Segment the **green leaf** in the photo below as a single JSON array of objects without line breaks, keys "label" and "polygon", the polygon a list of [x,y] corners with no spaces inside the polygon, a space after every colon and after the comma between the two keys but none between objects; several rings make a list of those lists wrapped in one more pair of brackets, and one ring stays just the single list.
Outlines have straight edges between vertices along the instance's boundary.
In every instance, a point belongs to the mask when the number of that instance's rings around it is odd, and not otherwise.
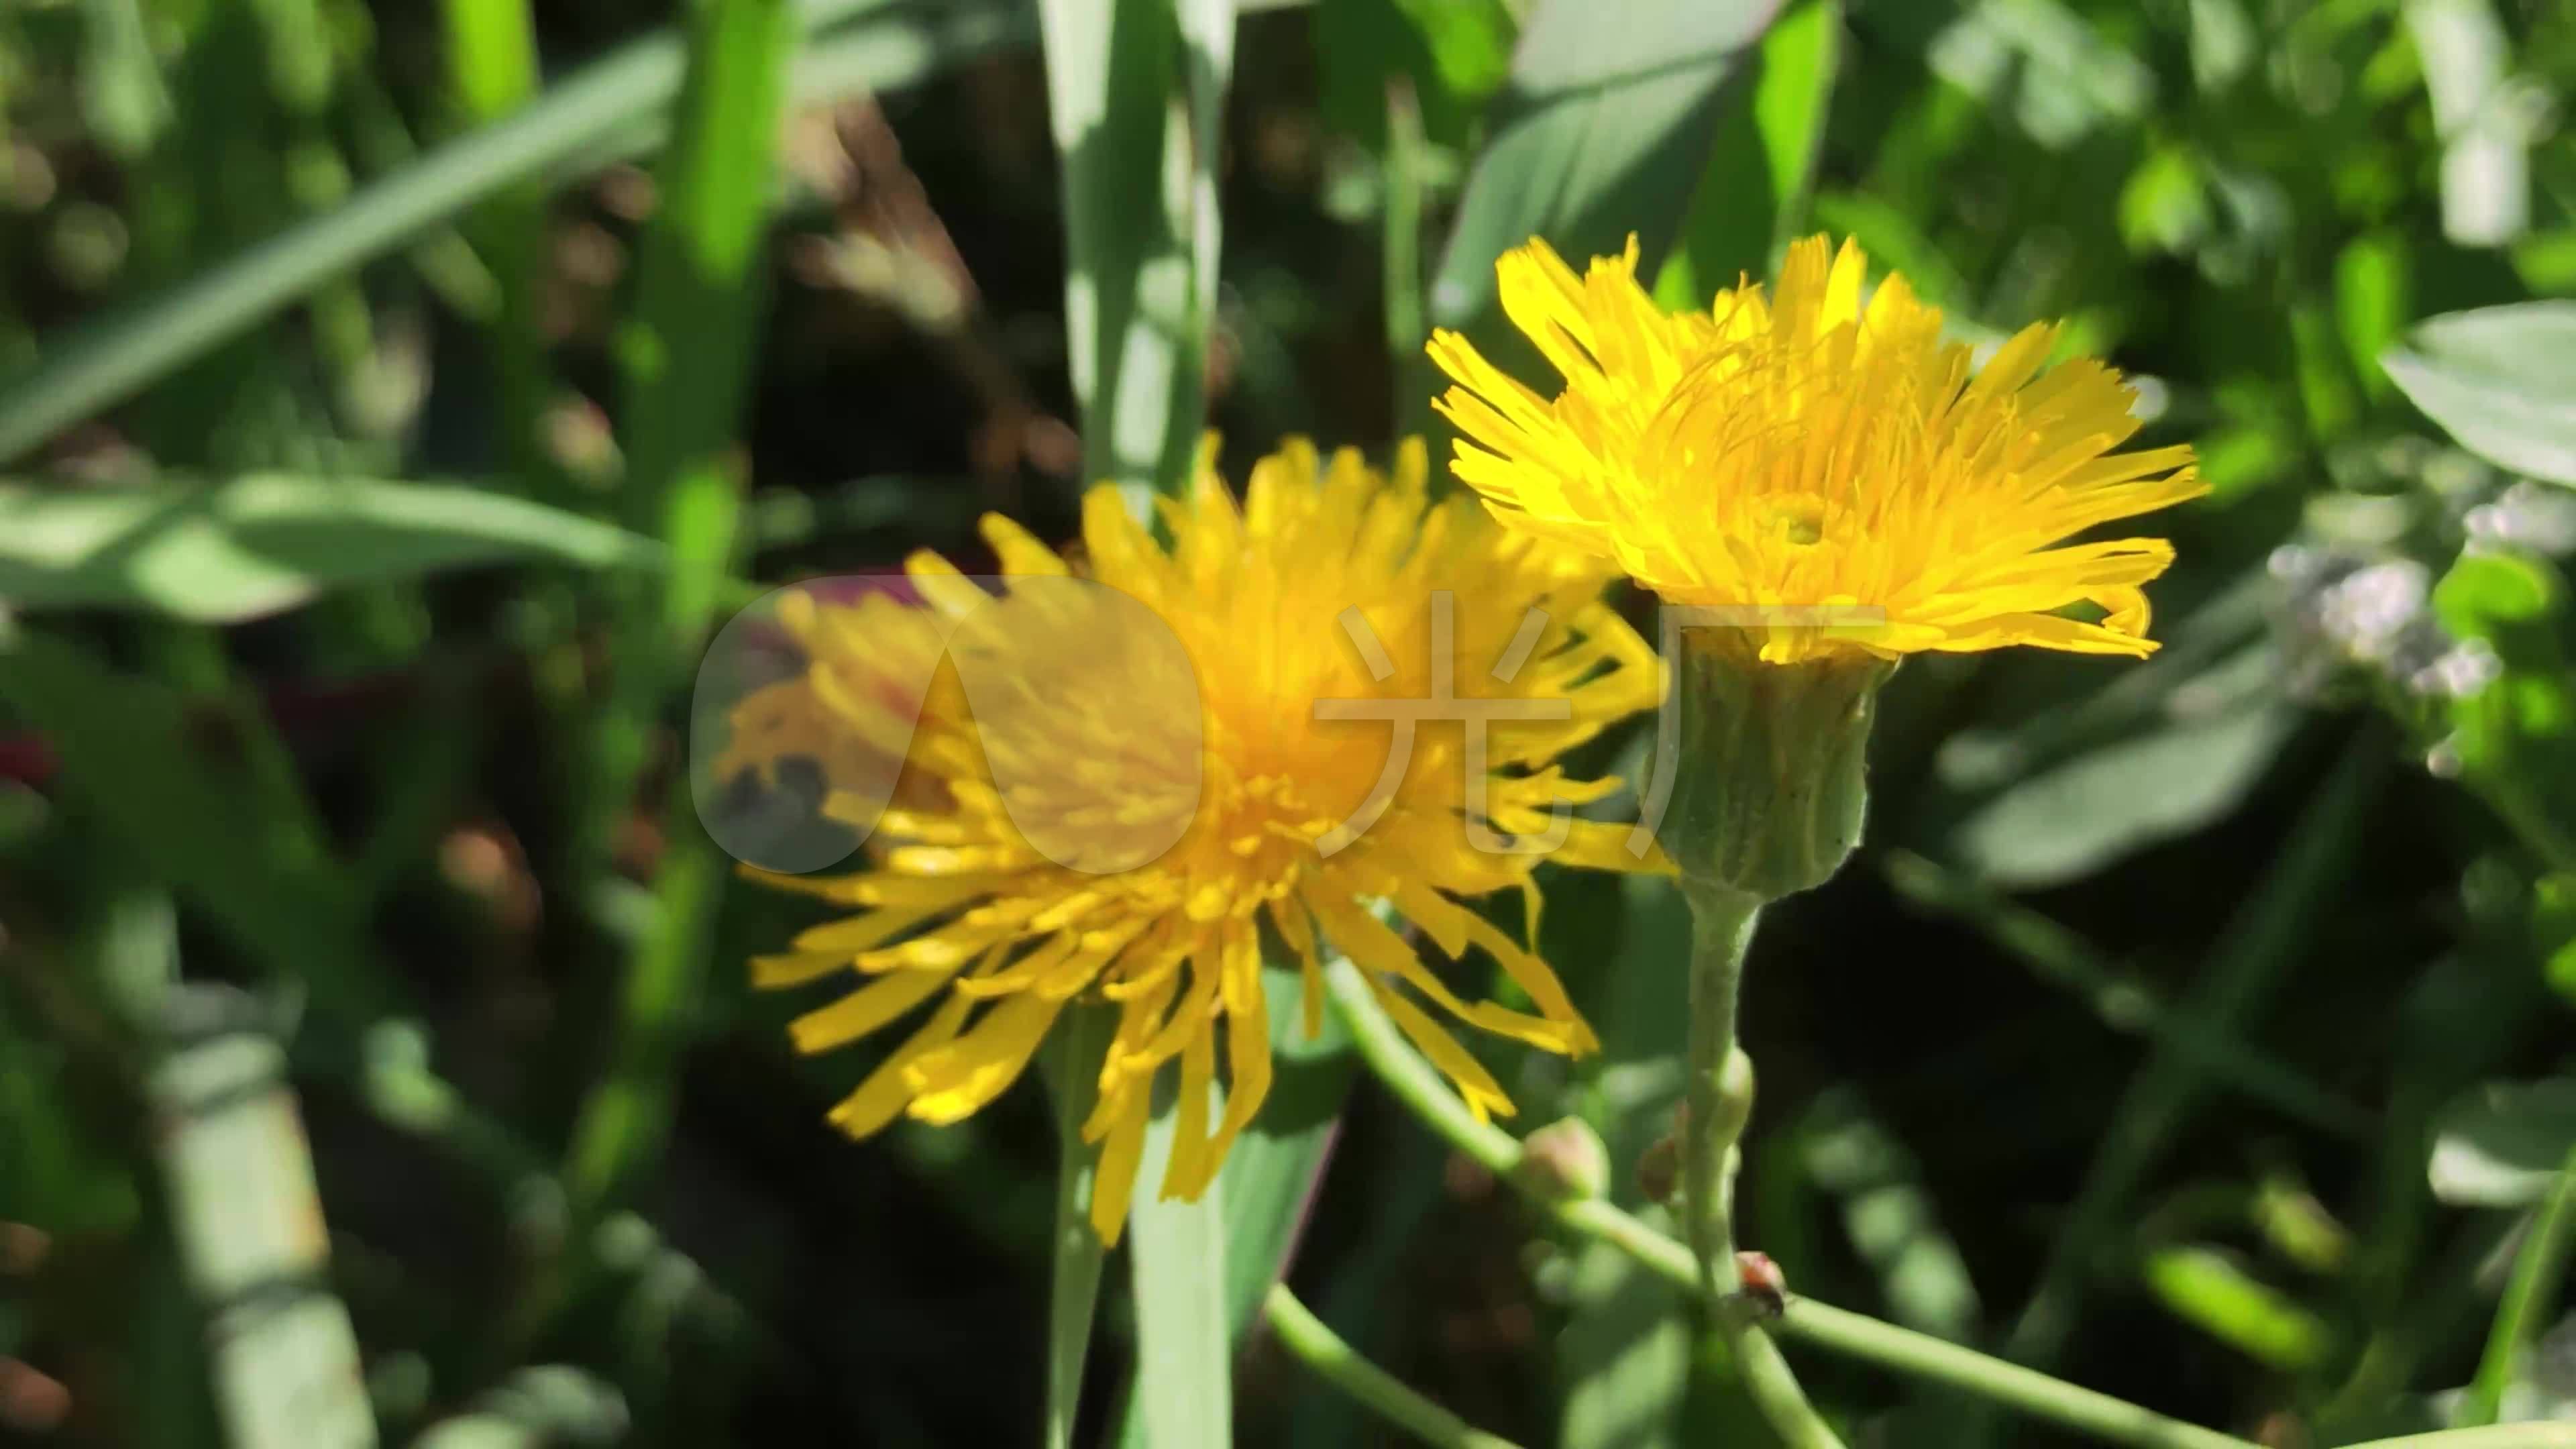
[{"label": "green leaf", "polygon": [[2273,705],[2256,705],[2114,741],[2032,776],[2005,791],[1963,823],[1954,839],[1964,858],[1992,882],[2011,887],[2032,887],[2077,879],[2151,844],[2190,832],[2227,814],[2265,773],[2297,722],[2295,712]]},{"label": "green leaf", "polygon": [[1819,1189],[1836,1199],[1853,1249],[1877,1278],[1891,1317],[1902,1325],[1956,1341],[1966,1341],[1974,1334],[1981,1311],[1978,1294],[1952,1238],[1942,1223],[1913,1153],[1872,1113],[1867,1102],[1849,1087],[1838,1087],[1819,1097],[1795,1130],[1807,1174]]},{"label": "green leaf", "polygon": [[[671,561],[660,577],[618,590],[611,689],[593,716],[573,870],[587,879],[606,875],[611,835],[632,799],[668,696],[697,658],[737,550],[742,466],[733,448],[756,352],[777,136],[799,18],[789,0],[711,0],[692,15],[690,62],[671,149],[656,174],[660,203],[642,244],[634,318],[622,339],[626,518],[663,543]],[[728,861],[708,837],[684,780],[668,787],[662,809],[669,845],[654,875],[657,928],[631,945],[618,993],[615,1059],[584,1099],[563,1162],[575,1242],[659,1155],[669,1129],[683,1049],[710,954]]]},{"label": "green leaf", "polygon": [[1654,281],[1657,301],[1674,310],[1704,307],[1718,290],[1733,285],[1740,274],[1758,277],[1768,272],[1773,250],[1798,227],[1820,155],[1824,123],[1837,72],[1841,34],[1841,0],[1802,0],[1787,10],[1760,43],[1750,83],[1728,88],[1715,137],[1676,245]]},{"label": "green leaf", "polygon": [[1316,0],[1314,23],[1321,110],[1328,123],[1374,147],[1387,137],[1387,87],[1400,76],[1410,85],[1428,138],[1443,146],[1464,147],[1474,114],[1507,77],[1516,22],[1501,0]]},{"label": "green leaf", "polygon": [[2175,1246],[2150,1253],[2142,1269],[2148,1289],[2173,1313],[2227,1344],[2282,1372],[2301,1372],[2317,1366],[2331,1349],[2332,1331],[2322,1318],[2273,1288],[2250,1277],[2222,1252],[2202,1246]]},{"label": "green leaf", "polygon": [[2512,241],[2528,227],[2530,177],[2526,126],[2498,96],[2510,93],[2511,42],[2491,0],[2408,0],[2402,9],[2419,56],[2442,146],[2440,189],[2444,234],[2463,247],[2498,245]]},{"label": "green leaf", "polygon": [[1070,373],[1082,414],[1085,478],[1174,491],[1184,481],[1203,415],[1201,381],[1216,263],[1215,175],[1220,111],[1231,60],[1232,6],[1208,1],[1138,0],[1039,0],[1052,128],[1062,170],[1068,269],[1066,306]]},{"label": "green leaf", "polygon": [[[372,1449],[378,1440],[352,1320],[341,1300],[311,1285],[327,1280],[330,1242],[308,1144],[286,1076],[286,1054],[277,1043],[259,1032],[235,1031],[177,1044],[152,1072],[149,1088],[155,1119],[154,1145],[166,1180],[170,1230],[194,1296],[209,1320],[209,1365],[230,1446],[247,1449]],[[228,987],[187,988],[184,1011],[170,1011],[173,1023],[260,1010]]]},{"label": "green leaf", "polygon": [[644,539],[563,511],[461,485],[328,478],[279,473],[246,475],[215,484],[77,489],[0,482],[0,599],[22,609],[105,608],[156,612],[200,622],[229,623],[292,607],[336,586],[383,583],[451,568],[509,561],[542,561],[596,568],[652,564],[660,552]]},{"label": "green leaf", "polygon": [[1052,1269],[1048,1329],[1045,1449],[1069,1449],[1074,1432],[1105,1257],[1105,1248],[1089,1218],[1096,1183],[1098,1150],[1082,1141],[1079,1129],[1097,1102],[1098,1061],[1113,1037],[1118,1013],[1104,1006],[1077,1004],[1048,1046],[1044,1065],[1055,1103],[1060,1160],[1052,1231]]},{"label": "green leaf", "polygon": [[2564,592],[2551,570],[2537,560],[2506,553],[2463,554],[2435,587],[2431,603],[2445,628],[2464,637],[2491,637],[2498,628],[2545,619],[2556,607]]},{"label": "green leaf", "polygon": [[1220,1173],[1226,1248],[1225,1297],[1228,1321],[1237,1341],[1257,1318],[1270,1287],[1281,1275],[1330,1151],[1341,1112],[1358,1076],[1358,1061],[1341,1018],[1328,1012],[1315,1039],[1306,1039],[1301,1018],[1302,977],[1296,969],[1272,966],[1264,968],[1263,979],[1271,1028],[1274,1082],[1259,1114],[1236,1142]]},{"label": "green leaf", "polygon": [[2525,1084],[2489,1084],[2451,1104],[2436,1119],[2428,1174],[2434,1194],[2455,1206],[2526,1207],[2543,1199],[2576,1144],[2576,1079],[2560,1078]]},{"label": "green leaf", "polygon": [[2539,301],[2453,313],[2426,320],[2407,344],[2382,353],[2381,365],[2406,396],[2465,448],[2500,467],[2546,481],[2576,487],[2576,301]]},{"label": "green leaf", "polygon": [[2572,1153],[2553,1178],[2540,1208],[2524,1233],[2505,1292],[2500,1299],[2476,1376],[2454,1421],[2458,1428],[2497,1423],[2509,1390],[2519,1381],[2556,1377],[2532,1362],[2534,1343],[2554,1313],[2567,1262],[2571,1237],[2576,1235],[2576,1153]]},{"label": "green leaf", "polygon": [[1724,86],[1741,75],[1746,60],[1780,8],[1779,0],[1660,0],[1623,7],[1616,23],[1605,23],[1598,7],[1587,0],[1541,0],[1521,35],[1495,135],[1474,167],[1430,295],[1434,321],[1465,327],[1486,315],[1495,301],[1495,258],[1534,235],[1546,237],[1580,269],[1585,257],[1618,251],[1632,232],[1639,237],[1646,276],[1661,262],[1703,171]]},{"label": "green leaf", "polygon": [[2388,380],[2377,360],[2394,345],[2413,314],[2414,258],[2404,235],[2392,229],[2359,237],[2346,245],[2336,260],[2334,280],[2336,319],[2353,368],[2375,395],[2388,391]]},{"label": "green leaf", "polygon": [[[1131,1207],[1127,1234],[1136,1312],[1138,1373],[1135,1414],[1152,1449],[1223,1449],[1232,1442],[1230,1377],[1233,1338],[1228,1327],[1225,1187],[1221,1176],[1196,1203],[1164,1199],[1148,1185],[1158,1181],[1175,1137],[1177,1108],[1165,1103],[1149,1125],[1143,1154],[1144,1174]],[[1211,1091],[1210,1120],[1223,1109]]]}]

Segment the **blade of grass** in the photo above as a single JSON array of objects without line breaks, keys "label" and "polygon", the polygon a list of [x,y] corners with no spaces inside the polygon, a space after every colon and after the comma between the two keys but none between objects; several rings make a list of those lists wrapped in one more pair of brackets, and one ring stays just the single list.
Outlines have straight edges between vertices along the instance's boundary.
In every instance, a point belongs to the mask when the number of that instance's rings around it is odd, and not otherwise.
[{"label": "blade of grass", "polygon": [[1099,1005],[1077,1004],[1046,1050],[1048,1082],[1055,1098],[1059,1164],[1053,1228],[1044,1449],[1069,1449],[1074,1435],[1106,1250],[1090,1220],[1090,1208],[1096,1185],[1098,1150],[1081,1139],[1080,1127],[1097,1103],[1098,1062],[1115,1032],[1117,1012]]},{"label": "blade of grass", "polygon": [[508,561],[542,562],[580,568],[643,568],[661,558],[657,545],[594,520],[468,485],[250,472],[218,481],[173,480],[139,488],[55,488],[0,480],[0,596],[19,609],[110,609],[158,613],[204,623],[233,623],[293,607],[330,590],[402,581],[437,570]]},{"label": "blade of grass", "polygon": [[1213,1],[1135,0],[1038,0],[1047,70],[1051,126],[1062,170],[1067,253],[1066,306],[1070,371],[1081,412],[1085,479],[1172,492],[1182,484],[1203,411],[1202,372],[1214,294],[1217,234],[1214,191],[1218,118],[1231,58],[1231,6]]},{"label": "blade of grass", "polygon": [[2497,1423],[2507,1389],[2522,1369],[2526,1347],[2550,1319],[2568,1257],[2571,1235],[2576,1235],[2576,1153],[2572,1153],[2549,1194],[2527,1228],[2505,1292],[2499,1304],[2477,1370],[2457,1415],[2458,1427],[2475,1427]]},{"label": "blade of grass", "polygon": [[[594,725],[589,786],[582,799],[575,881],[606,879],[611,843],[648,753],[661,703],[696,654],[730,573],[738,530],[740,467],[730,456],[763,304],[761,259],[787,69],[800,19],[788,0],[714,0],[694,17],[691,61],[674,144],[659,175],[662,204],[642,246],[634,320],[618,347],[625,372],[626,519],[671,549],[671,568],[655,587],[619,590],[614,678]],[[670,1084],[698,991],[724,874],[723,857],[701,828],[684,777],[669,790],[662,816],[669,847],[655,883],[660,927],[634,951],[622,993],[613,1067],[582,1106],[566,1159],[566,1183],[578,1252],[586,1225],[658,1156],[668,1117]]]},{"label": "blade of grass", "polygon": [[[546,232],[546,193],[541,181],[534,177],[495,194],[470,221],[467,231],[498,287],[498,306],[492,322],[494,396],[503,431],[502,456],[520,476],[520,487],[538,497],[549,496],[555,471],[539,431],[554,390],[538,310]],[[451,91],[468,126],[486,126],[528,105],[540,89],[534,18],[529,0],[446,0],[444,7]]]},{"label": "blade of grass", "polygon": [[1428,155],[1420,104],[1408,80],[1398,76],[1388,82],[1381,255],[1386,334],[1395,386],[1394,415],[1397,439],[1427,435],[1431,416],[1429,402],[1433,389],[1424,349],[1427,338],[1422,250],[1422,216]]},{"label": "blade of grass", "polygon": [[[1038,0],[1053,133],[1063,180],[1069,365],[1081,419],[1086,480],[1120,484],[1140,513],[1147,490],[1175,493],[1185,485],[1205,408],[1202,376],[1215,309],[1220,239],[1216,176],[1235,22],[1232,0]],[[1195,1204],[1137,1193],[1128,1232],[1138,1324],[1139,1376],[1127,1424],[1164,1449],[1219,1449],[1231,1440],[1226,1184],[1220,1177]],[[1144,1161],[1166,1162],[1175,1127],[1167,1106],[1150,1125]],[[1069,1305],[1059,1304],[1056,1332],[1073,1332]],[[1050,1432],[1072,1409],[1051,1399]],[[1057,1341],[1053,1356],[1075,1352]]]},{"label": "blade of grass", "polygon": [[204,1313],[211,1370],[230,1445],[237,1449],[369,1449],[378,1442],[354,1331],[345,1305],[319,1286],[328,1272],[329,1242],[314,1172],[293,1096],[285,1083],[286,1054],[266,1033],[230,1027],[203,1033],[194,1023],[257,1019],[263,1008],[228,988],[197,987],[165,993],[163,1028],[177,1038],[151,1081],[159,1156],[168,1179],[172,1228],[189,1284]]},{"label": "blade of grass", "polygon": [[[1226,1306],[1227,1256],[1223,1183],[1220,1178],[1195,1204],[1139,1190],[1130,1209],[1128,1240],[1136,1310],[1138,1375],[1135,1414],[1152,1449],[1222,1449],[1231,1444],[1231,1345]],[[1174,1103],[1161,1106],[1148,1126],[1143,1156],[1148,1172],[1167,1161],[1176,1136],[1178,1109]],[[1211,1100],[1211,1116],[1223,1109]]]},{"label": "blade of grass", "polygon": [[[597,153],[674,101],[686,67],[687,43],[675,27],[629,42],[546,92],[502,122],[473,131],[354,191],[344,203],[259,242],[160,294],[41,343],[38,369],[0,391],[0,464],[19,458],[63,429],[121,401],[337,277],[403,245],[509,187]],[[895,0],[804,0],[796,14],[811,29],[867,17],[894,32],[946,37],[952,24],[951,6]],[[885,70],[848,77],[892,86],[922,73],[924,60],[947,53],[935,44],[884,46]]]},{"label": "blade of grass", "polygon": [[[1328,1016],[1315,1039],[1304,1038],[1301,1017],[1302,978],[1297,970],[1273,966],[1263,972],[1275,1077],[1262,1109],[1231,1150],[1218,1176],[1225,1246],[1224,1299],[1231,1340],[1238,1347],[1260,1315],[1265,1295],[1281,1278],[1332,1151],[1341,1110],[1357,1077],[1357,1059],[1339,1019]],[[1108,1441],[1127,1449],[1147,1449],[1148,1441],[1131,1386],[1119,1429]]]}]

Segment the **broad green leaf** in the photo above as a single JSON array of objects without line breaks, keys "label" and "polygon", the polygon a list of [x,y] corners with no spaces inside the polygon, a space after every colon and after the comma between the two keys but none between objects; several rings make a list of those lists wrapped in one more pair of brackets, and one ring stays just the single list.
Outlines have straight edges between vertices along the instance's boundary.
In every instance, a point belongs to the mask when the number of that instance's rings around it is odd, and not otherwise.
[{"label": "broad green leaf", "polygon": [[1767,273],[1774,248],[1799,227],[1821,150],[1823,126],[1840,59],[1841,0],[1800,0],[1787,9],[1759,45],[1750,84],[1730,87],[1722,102],[1718,128],[1678,240],[1654,281],[1657,301],[1674,310],[1699,308],[1742,275],[1759,277]]},{"label": "broad green leaf", "polygon": [[[1224,1449],[1231,1441],[1231,1371],[1233,1337],[1228,1326],[1225,1188],[1221,1176],[1196,1203],[1163,1199],[1157,1188],[1178,1127],[1176,1107],[1166,1103],[1149,1124],[1143,1155],[1143,1171],[1131,1209],[1127,1234],[1135,1302],[1138,1373],[1134,1414],[1151,1449]],[[1223,1108],[1211,1092],[1210,1120]]]},{"label": "broad green leaf", "polygon": [[2539,301],[2447,314],[2424,321],[2407,345],[2389,349],[2380,359],[2389,376],[2410,399],[2466,449],[2503,468],[2549,482],[2576,487],[2576,301]]},{"label": "broad green leaf", "polygon": [[2176,1245],[2151,1252],[2142,1269],[2148,1289],[2168,1310],[2220,1340],[2282,1372],[2299,1372],[2316,1367],[2332,1348],[2332,1330],[2322,1318],[2275,1289],[2247,1275],[2234,1261],[2213,1248]]},{"label": "broad green leaf", "polygon": [[106,608],[155,612],[199,622],[228,623],[289,608],[337,586],[382,583],[456,567],[503,562],[547,562],[595,568],[654,565],[661,552],[645,540],[615,528],[549,507],[460,485],[338,479],[279,473],[246,475],[215,484],[77,489],[0,482],[0,599],[23,610]]},{"label": "broad green leaf", "polygon": [[1661,263],[1704,167],[1724,86],[1736,78],[1780,7],[1779,0],[1661,0],[1624,7],[1613,24],[1589,0],[1540,0],[1522,32],[1496,130],[1472,173],[1431,292],[1433,321],[1466,327],[1487,314],[1496,299],[1494,260],[1534,235],[1546,238],[1580,270],[1586,257],[1617,252],[1633,232],[1640,240],[1645,276]]},{"label": "broad green leaf", "polygon": [[2026,888],[2077,879],[2144,847],[2190,832],[2229,813],[2264,774],[2298,721],[2294,712],[2273,705],[2255,705],[2106,744],[2030,777],[2006,790],[1962,824],[1955,841],[1965,859],[1996,884]]},{"label": "broad green leaf", "polygon": [[2523,1207],[2541,1200],[2576,1144],[2576,1079],[2561,1078],[2525,1084],[2490,1084],[2449,1105],[2437,1119],[2428,1173],[2433,1192],[2443,1201],[2464,1206]]}]

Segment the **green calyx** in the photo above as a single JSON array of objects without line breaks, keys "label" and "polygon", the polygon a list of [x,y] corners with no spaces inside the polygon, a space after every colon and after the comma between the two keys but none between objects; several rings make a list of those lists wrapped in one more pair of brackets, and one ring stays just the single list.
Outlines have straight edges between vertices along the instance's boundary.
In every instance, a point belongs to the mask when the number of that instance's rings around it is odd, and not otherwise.
[{"label": "green calyx", "polygon": [[1672,663],[1680,738],[1674,786],[1654,833],[1677,867],[1686,891],[1717,889],[1766,902],[1822,884],[1839,869],[1860,840],[1866,809],[1865,755],[1879,687],[1896,666],[1869,656],[1834,654],[1788,664],[1759,663],[1736,639],[1708,631],[1686,633]]}]

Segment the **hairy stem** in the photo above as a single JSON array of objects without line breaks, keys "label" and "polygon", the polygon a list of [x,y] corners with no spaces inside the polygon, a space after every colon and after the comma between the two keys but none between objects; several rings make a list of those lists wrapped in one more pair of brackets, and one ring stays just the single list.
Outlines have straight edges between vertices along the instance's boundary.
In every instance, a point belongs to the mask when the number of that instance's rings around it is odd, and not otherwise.
[{"label": "hairy stem", "polygon": [[1359,1355],[1299,1301],[1284,1284],[1274,1284],[1264,1304],[1265,1320],[1285,1349],[1318,1375],[1433,1449],[1517,1449],[1511,1442],[1479,1430]]},{"label": "hairy stem", "polygon": [[1737,1145],[1750,1118],[1754,1084],[1751,1062],[1736,1044],[1737,1001],[1743,965],[1762,905],[1754,895],[1704,882],[1688,891],[1694,919],[1690,990],[1688,1121],[1682,1160],[1686,1228],[1699,1273],[1700,1291],[1750,1396],[1790,1449],[1841,1449],[1841,1442],[1809,1402],[1771,1337],[1754,1326],[1753,1314],[1738,1293],[1732,1207]]},{"label": "hairy stem", "polygon": [[[2031,1417],[2133,1449],[2259,1449],[2250,1441],[2189,1424],[1942,1339],[1794,1295],[1775,1330],[1820,1349],[1992,1401]],[[1477,1118],[1431,1066],[1404,1040],[1352,963],[1336,960],[1325,973],[1332,997],[1370,1071],[1411,1113],[1451,1146],[1520,1191],[1565,1230],[1609,1242],[1665,1281],[1695,1293],[1704,1285],[1691,1249],[1603,1199],[1546,1196],[1518,1170],[1523,1149],[1509,1133]],[[2540,1448],[2499,1440],[2463,1442],[2513,1449]]]}]

